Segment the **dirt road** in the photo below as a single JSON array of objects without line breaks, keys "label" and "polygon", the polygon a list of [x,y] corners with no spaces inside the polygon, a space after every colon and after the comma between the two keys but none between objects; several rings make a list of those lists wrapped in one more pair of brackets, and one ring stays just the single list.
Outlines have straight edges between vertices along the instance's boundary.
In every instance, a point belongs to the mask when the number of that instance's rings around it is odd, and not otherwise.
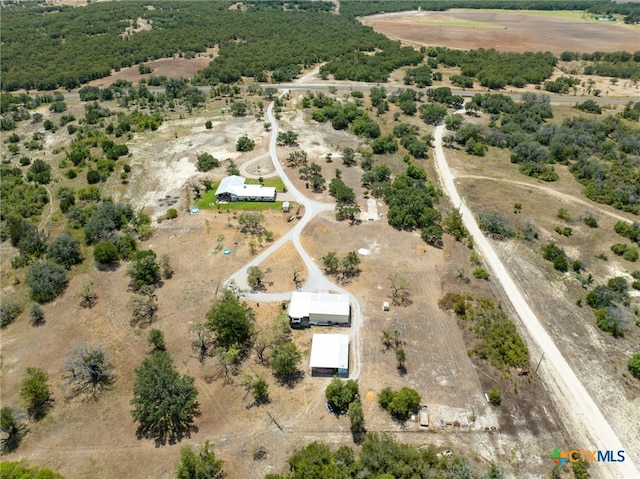
[{"label": "dirt road", "polygon": [[[491,269],[512,304],[529,336],[529,340],[544,356],[539,372],[540,379],[549,387],[558,407],[566,419],[567,430],[581,447],[588,449],[610,450],[617,451],[625,448],[591,397],[569,365],[526,301],[523,295],[500,259],[492,245],[481,231],[473,215],[459,195],[454,182],[454,176],[445,158],[442,141],[444,125],[439,125],[435,131],[435,147],[436,165],[443,188],[454,206],[458,207],[466,227],[473,238],[475,246]],[[598,463],[598,469],[603,477],[610,478],[636,479],[640,477],[638,470],[627,452],[625,461],[620,463]]]}]

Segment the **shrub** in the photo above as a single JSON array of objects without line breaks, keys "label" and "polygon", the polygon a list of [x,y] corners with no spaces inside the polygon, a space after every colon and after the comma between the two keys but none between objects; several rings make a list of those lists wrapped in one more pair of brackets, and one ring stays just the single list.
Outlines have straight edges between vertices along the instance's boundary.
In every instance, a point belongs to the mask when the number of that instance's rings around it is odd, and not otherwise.
[{"label": "shrub", "polygon": [[236,146],[236,150],[240,152],[245,152],[252,151],[255,147],[255,141],[249,138],[245,135],[241,137],[237,140]]},{"label": "shrub", "polygon": [[502,397],[502,393],[500,389],[496,386],[495,386],[490,389],[488,393],[489,401],[492,405],[497,406],[501,405]]},{"label": "shrub", "polygon": [[635,353],[628,361],[628,368],[632,375],[637,378],[640,379],[640,353]]},{"label": "shrub", "polygon": [[514,235],[514,229],[505,215],[496,211],[491,211],[480,214],[479,219],[479,227],[493,236],[499,239],[509,238]]},{"label": "shrub", "polygon": [[609,307],[596,310],[596,326],[603,331],[611,333],[614,338],[624,337],[624,331],[622,330],[621,319],[622,314],[619,308],[615,307]]},{"label": "shrub", "polygon": [[173,208],[170,208],[166,213],[166,218],[169,219],[174,219],[178,216],[178,212],[177,209]]},{"label": "shrub", "polygon": [[61,265],[47,260],[35,263],[30,267],[26,277],[26,281],[31,290],[31,295],[33,299],[39,303],[45,303],[50,301],[62,293],[66,286],[68,281],[67,270]]},{"label": "shrub", "polygon": [[8,302],[4,302],[0,307],[0,327],[4,327],[11,323],[19,316],[22,311],[21,307],[18,303]]},{"label": "shrub", "polygon": [[597,228],[598,226],[598,219],[594,212],[586,212],[585,213],[582,217],[582,219],[585,224],[586,225],[591,228]]},{"label": "shrub", "polygon": [[624,251],[623,256],[623,258],[628,261],[633,262],[635,262],[638,258],[638,249],[634,247],[629,247]]},{"label": "shrub", "polygon": [[209,153],[203,153],[197,156],[197,169],[200,171],[205,172],[210,170],[219,166],[219,160],[215,158]]},{"label": "shrub", "polygon": [[32,367],[28,367],[21,382],[20,395],[26,405],[28,413],[37,420],[42,418],[46,413],[51,401],[51,393],[49,385],[47,383],[49,379],[47,372],[39,368]]},{"label": "shrub", "polygon": [[560,208],[556,216],[560,219],[566,221],[571,221],[572,217],[571,216],[567,209],[563,208]]},{"label": "shrub", "polygon": [[90,185],[98,183],[101,181],[101,177],[98,171],[94,170],[89,170],[87,173],[87,181]]},{"label": "shrub", "polygon": [[483,268],[476,268],[473,272],[474,277],[478,279],[488,280],[489,278],[489,273]]},{"label": "shrub", "polygon": [[620,243],[618,243],[611,246],[610,250],[616,254],[616,255],[621,256],[624,254],[627,249],[627,245]]},{"label": "shrub", "polygon": [[103,240],[97,244],[94,248],[93,256],[96,263],[106,265],[111,264],[117,262],[120,256],[118,249],[114,244],[106,240]]}]

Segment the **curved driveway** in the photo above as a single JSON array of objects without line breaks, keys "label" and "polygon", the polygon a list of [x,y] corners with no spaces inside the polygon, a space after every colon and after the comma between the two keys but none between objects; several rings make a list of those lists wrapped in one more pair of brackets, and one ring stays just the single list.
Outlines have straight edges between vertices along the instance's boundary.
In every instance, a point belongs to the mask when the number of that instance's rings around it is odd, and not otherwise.
[{"label": "curved driveway", "polygon": [[[289,241],[293,244],[305,265],[307,270],[307,277],[303,285],[300,289],[306,291],[334,291],[349,295],[352,308],[350,335],[354,361],[349,378],[358,379],[361,369],[361,349],[359,332],[362,321],[361,308],[355,297],[328,279],[302,246],[300,239],[300,235],[306,225],[320,213],[334,210],[334,203],[322,203],[305,197],[288,178],[277,156],[277,144],[278,125],[273,114],[273,101],[266,110],[267,118],[272,126],[272,131],[269,144],[269,150],[276,172],[282,179],[288,191],[295,199],[299,203],[304,206],[305,212],[303,218],[288,232],[263,252],[228,278],[226,284],[233,280],[241,289],[249,289],[247,281],[247,271],[249,267],[261,264],[264,260]],[[249,291],[247,298],[257,301],[270,302],[287,300],[291,298],[291,292],[283,293],[266,293]]]},{"label": "curved driveway", "polygon": [[[464,224],[473,238],[475,247],[479,250],[487,264],[491,268],[521,321],[522,325],[545,357],[540,369],[540,376],[552,390],[552,396],[564,414],[569,428],[579,433],[584,440],[585,446],[605,451],[610,450],[616,451],[625,449],[615,433],[589,394],[575,374],[535,314],[529,306],[522,293],[503,264],[492,245],[481,231],[472,213],[459,195],[455,185],[453,173],[446,161],[442,144],[444,125],[439,125],[435,131],[435,148],[436,166],[444,189],[454,206],[458,205]],[[598,463],[598,468],[602,470],[603,477],[633,479],[640,478],[640,474],[627,453],[625,461],[621,463]]]}]

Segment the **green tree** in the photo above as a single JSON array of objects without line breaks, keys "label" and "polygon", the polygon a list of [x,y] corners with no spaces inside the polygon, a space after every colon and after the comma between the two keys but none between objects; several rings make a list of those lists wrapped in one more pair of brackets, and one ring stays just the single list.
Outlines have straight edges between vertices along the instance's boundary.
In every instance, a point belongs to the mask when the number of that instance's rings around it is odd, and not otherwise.
[{"label": "green tree", "polygon": [[339,269],[340,261],[335,252],[330,252],[321,258],[326,272],[330,274],[334,274]]},{"label": "green tree", "polygon": [[49,377],[45,370],[33,367],[27,367],[20,386],[20,395],[26,406],[28,414],[37,420],[44,417],[51,404],[51,392],[48,383]]},{"label": "green tree", "polygon": [[495,386],[490,389],[488,394],[489,400],[490,403],[495,406],[499,406],[501,404],[502,398],[502,391],[496,386]]},{"label": "green tree", "polygon": [[350,421],[351,431],[355,433],[359,433],[364,432],[365,428],[364,421],[364,415],[362,406],[359,400],[355,400],[350,403],[348,409],[348,414]]},{"label": "green tree", "polygon": [[30,308],[29,315],[33,326],[38,326],[42,325],[45,321],[45,316],[44,311],[39,304],[35,304]]},{"label": "green tree", "polygon": [[251,151],[255,148],[255,141],[249,138],[245,135],[244,135],[237,140],[236,147],[236,151],[242,152],[246,152]]},{"label": "green tree", "polygon": [[113,367],[108,352],[103,346],[93,347],[83,345],[73,349],[70,355],[66,359],[62,369],[63,380],[63,388],[70,391],[71,395],[88,394],[95,398],[99,392],[110,387],[115,379],[115,377],[112,371]]},{"label": "green tree", "polygon": [[629,370],[633,376],[639,379],[640,379],[640,353],[634,353],[629,359],[627,364]]},{"label": "green tree", "polygon": [[263,288],[263,281],[265,273],[262,269],[257,266],[252,266],[247,269],[247,280],[249,285],[252,289],[257,290]]},{"label": "green tree", "polygon": [[207,327],[216,334],[216,343],[223,348],[227,349],[234,345],[238,345],[242,347],[251,338],[254,328],[254,314],[252,309],[241,303],[236,295],[229,289],[223,289],[221,298],[215,302],[207,314]]},{"label": "green tree", "polygon": [[0,441],[0,453],[5,454],[16,450],[27,431],[27,421],[28,417],[23,410],[15,406],[5,406],[0,409],[0,432],[4,434]]},{"label": "green tree", "polygon": [[128,269],[127,274],[132,278],[132,285],[135,290],[139,290],[142,286],[155,286],[161,281],[161,273],[160,266],[156,260],[156,253],[151,250],[146,250],[144,251],[139,251],[135,254],[133,262]]},{"label": "green tree", "polygon": [[11,323],[20,315],[22,311],[22,307],[18,303],[10,302],[3,302],[0,308],[0,327],[4,328],[6,326]]},{"label": "green tree", "polygon": [[202,172],[206,172],[210,170],[219,166],[219,161],[210,154],[208,153],[203,153],[197,156],[197,169]]},{"label": "green tree", "polygon": [[266,327],[259,330],[253,339],[253,348],[256,353],[258,362],[264,364],[268,359],[267,351],[272,350],[280,344],[291,340],[291,328],[288,316],[284,313],[273,319]]},{"label": "green tree", "polygon": [[194,427],[194,419],[199,413],[199,405],[197,401],[198,392],[194,385],[194,378],[186,375],[181,375],[176,371],[171,356],[165,351],[156,350],[150,353],[136,370],[136,374],[133,394],[131,415],[138,424],[137,437],[154,438],[157,444],[164,444],[168,441],[177,441],[185,436],[189,436]]},{"label": "green tree", "polygon": [[27,178],[29,181],[33,181],[40,184],[48,184],[51,180],[51,173],[52,169],[51,166],[40,159],[34,160],[27,173]]},{"label": "green tree", "polygon": [[360,272],[359,266],[361,261],[356,251],[350,251],[341,262],[343,273],[346,277],[350,277],[355,276]]},{"label": "green tree", "polygon": [[414,390],[410,388],[405,387],[393,395],[393,398],[387,407],[388,412],[395,418],[399,420],[405,420],[418,410],[421,399],[420,395]]},{"label": "green tree", "polygon": [[81,287],[77,295],[80,299],[80,306],[84,308],[90,308],[94,306],[97,299],[97,295],[95,292],[92,281],[88,279]]},{"label": "green tree", "polygon": [[26,281],[27,285],[31,288],[31,295],[33,299],[39,303],[46,303],[54,299],[63,292],[67,284],[68,280],[67,270],[59,264],[49,260],[40,261],[31,265],[27,274]]},{"label": "green tree", "polygon": [[293,342],[287,341],[276,346],[271,354],[270,362],[274,376],[283,382],[288,382],[295,378],[299,372],[298,367],[302,358],[302,354],[301,353]]},{"label": "green tree", "polygon": [[93,253],[94,259],[97,265],[108,265],[117,262],[120,256],[118,249],[114,244],[107,240],[103,240],[95,245]]},{"label": "green tree", "polygon": [[420,117],[424,122],[428,124],[435,125],[441,122],[445,117],[447,113],[447,107],[439,103],[431,103],[420,106]]},{"label": "green tree", "polygon": [[582,460],[576,462],[572,462],[571,465],[574,475],[575,479],[586,479],[590,476],[588,471],[590,466],[589,462]]},{"label": "green tree", "polygon": [[226,473],[223,470],[223,461],[216,458],[214,451],[210,450],[210,442],[206,440],[204,445],[200,451],[196,451],[190,446],[186,446],[181,449],[180,456],[180,460],[176,466],[176,479],[222,479],[226,477]]},{"label": "green tree", "polygon": [[82,263],[83,257],[80,246],[80,241],[65,233],[63,233],[52,241],[47,248],[47,255],[49,259],[56,262],[69,269],[74,265]]},{"label": "green tree", "polygon": [[334,378],[325,390],[325,396],[327,400],[337,414],[343,414],[347,413],[349,406],[358,396],[358,385],[356,380],[349,380],[345,381],[338,378]]},{"label": "green tree", "polygon": [[165,351],[166,349],[164,334],[161,330],[154,328],[149,331],[147,338],[149,345],[155,350]]},{"label": "green tree", "polygon": [[0,466],[0,477],[7,479],[64,479],[63,476],[49,469],[45,469],[37,467],[29,467],[25,459],[18,462],[3,462]]},{"label": "green tree", "polygon": [[220,368],[220,372],[224,379],[225,383],[232,384],[232,376],[236,375],[238,371],[238,367],[242,358],[242,352],[238,344],[234,344],[227,348],[219,347],[214,350],[214,355],[217,359]]},{"label": "green tree", "polygon": [[298,134],[292,131],[287,131],[285,132],[279,132],[277,136],[277,142],[279,145],[292,147],[298,145]]},{"label": "green tree", "polygon": [[460,211],[456,209],[452,209],[445,218],[443,222],[444,230],[448,233],[454,236],[456,241],[460,241],[468,235],[468,230],[464,227],[462,217]]},{"label": "green tree", "polygon": [[243,386],[253,395],[256,404],[261,404],[269,402],[268,391],[268,384],[262,371],[261,371],[253,375],[245,375],[242,382]]}]

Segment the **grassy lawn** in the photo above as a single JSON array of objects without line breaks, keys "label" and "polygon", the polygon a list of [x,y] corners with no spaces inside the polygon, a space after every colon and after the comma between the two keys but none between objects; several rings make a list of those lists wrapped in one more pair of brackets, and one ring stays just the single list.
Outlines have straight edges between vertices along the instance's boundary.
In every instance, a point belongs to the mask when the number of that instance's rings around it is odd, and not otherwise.
[{"label": "grassy lawn", "polygon": [[[248,211],[255,210],[267,210],[272,209],[277,210],[281,210],[283,201],[267,202],[233,202],[226,204],[215,204],[216,200],[215,192],[218,187],[220,182],[214,182],[211,190],[206,193],[198,200],[193,204],[201,209],[238,210]],[[277,192],[282,192],[285,186],[280,177],[273,177],[271,178],[265,178],[263,184],[266,187],[275,187]],[[259,184],[258,179],[247,179],[245,184]]]}]

